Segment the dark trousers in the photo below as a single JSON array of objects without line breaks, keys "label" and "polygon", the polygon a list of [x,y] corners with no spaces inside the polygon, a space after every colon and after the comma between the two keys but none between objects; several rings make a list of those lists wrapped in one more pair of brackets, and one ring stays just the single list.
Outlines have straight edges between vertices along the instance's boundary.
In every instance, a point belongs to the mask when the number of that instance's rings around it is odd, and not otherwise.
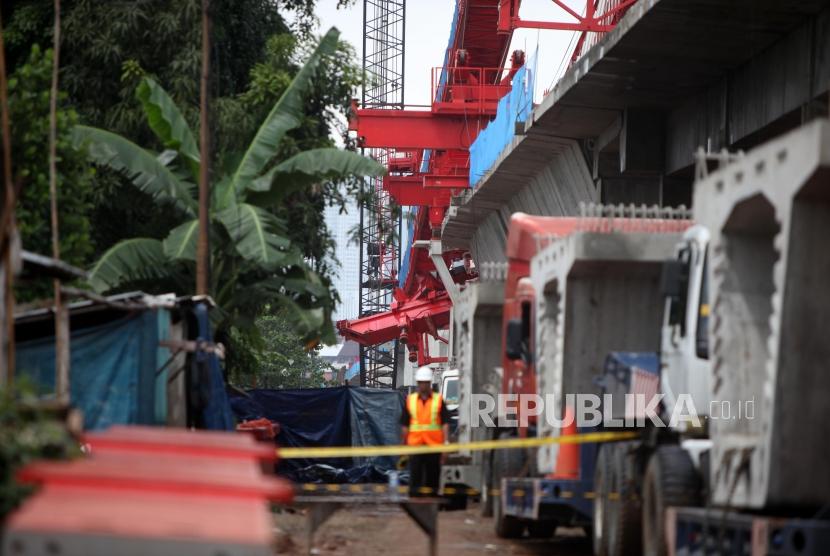
[{"label": "dark trousers", "polygon": [[[441,454],[435,453],[421,454],[409,456],[409,470],[410,474],[409,485],[409,492],[410,496],[437,496],[440,482]],[[421,492],[420,487],[428,487],[432,490],[428,492]]]}]

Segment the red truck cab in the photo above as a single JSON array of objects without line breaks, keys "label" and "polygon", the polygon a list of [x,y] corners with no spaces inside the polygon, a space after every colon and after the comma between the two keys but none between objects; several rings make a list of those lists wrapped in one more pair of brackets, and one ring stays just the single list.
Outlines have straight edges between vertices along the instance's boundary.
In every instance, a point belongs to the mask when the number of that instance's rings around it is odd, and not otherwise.
[{"label": "red truck cab", "polygon": [[[535,351],[535,332],[534,328],[535,294],[529,278],[531,258],[555,239],[566,236],[576,229],[579,219],[574,217],[553,217],[533,216],[518,212],[512,215],[508,232],[506,251],[508,266],[505,288],[502,330],[502,394],[537,394],[537,386],[534,355]],[[523,421],[519,405],[515,415],[519,422],[535,426],[536,416],[531,415]],[[527,427],[519,427],[519,436],[527,436]]]}]

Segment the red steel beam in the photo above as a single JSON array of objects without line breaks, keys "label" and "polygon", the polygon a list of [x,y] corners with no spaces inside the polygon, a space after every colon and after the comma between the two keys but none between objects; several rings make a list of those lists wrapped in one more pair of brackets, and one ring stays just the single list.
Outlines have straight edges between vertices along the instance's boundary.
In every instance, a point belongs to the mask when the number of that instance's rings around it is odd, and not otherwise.
[{"label": "red steel beam", "polygon": [[463,189],[469,187],[469,173],[465,174],[454,174],[450,175],[434,174],[427,174],[423,176],[423,186],[427,189]]},{"label": "red steel beam", "polygon": [[431,206],[435,205],[442,206],[449,206],[450,200],[448,194],[444,199],[419,187],[401,186],[391,186],[388,190],[390,194],[400,206]]},{"label": "red steel beam", "polygon": [[416,334],[428,333],[432,330],[444,328],[449,325],[449,317],[452,304],[446,292],[442,292],[433,298],[419,299],[402,303],[395,303],[389,311],[352,320],[342,320],[337,322],[337,329],[342,337],[355,341],[362,345],[373,345],[383,343],[397,339],[407,340],[403,343],[414,343]]},{"label": "red steel beam", "polygon": [[579,23],[557,22],[532,21],[516,18],[511,21],[513,29],[522,28],[527,28],[549,30],[578,31],[583,31],[604,33],[609,32],[614,29],[614,25],[602,24],[595,20],[583,20]]},{"label": "red steel beam", "polygon": [[385,176],[384,181],[384,187],[400,206],[449,206],[452,190],[444,187],[434,187],[430,188],[424,187],[425,175],[414,175],[410,176]]},{"label": "red steel beam", "polygon": [[350,129],[356,131],[358,146],[370,148],[417,149],[468,149],[480,132],[490,120],[486,117],[461,117],[454,115],[436,114],[426,111],[370,109],[359,109],[354,111],[350,123]]}]

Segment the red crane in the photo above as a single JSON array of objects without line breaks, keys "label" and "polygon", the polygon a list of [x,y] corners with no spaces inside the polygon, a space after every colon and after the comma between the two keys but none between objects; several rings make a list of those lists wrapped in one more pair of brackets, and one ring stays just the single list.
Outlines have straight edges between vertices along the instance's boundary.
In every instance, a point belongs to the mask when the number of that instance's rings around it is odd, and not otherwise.
[{"label": "red crane", "polygon": [[469,187],[470,146],[496,113],[499,100],[510,91],[514,75],[525,63],[524,52],[517,50],[511,55],[509,67],[505,67],[513,31],[522,27],[577,31],[581,34],[571,58],[572,64],[591,40],[611,30],[635,0],[587,0],[584,14],[579,14],[561,0],[551,0],[571,17],[573,21],[527,21],[518,17],[522,0],[458,0],[444,67],[435,69],[432,75],[433,101],[430,111],[361,109],[355,103],[350,123],[360,146],[392,149],[383,186],[400,206],[418,206],[409,256],[410,267],[404,282],[394,293],[394,301],[388,312],[337,322],[340,335],[367,346],[397,338],[409,347],[409,360],[424,364],[443,361],[428,354],[425,334],[444,340],[437,332],[448,325],[451,306],[451,289],[478,276],[468,254],[460,250],[445,251],[436,256],[427,249],[434,239],[440,239],[440,227],[452,197]]}]

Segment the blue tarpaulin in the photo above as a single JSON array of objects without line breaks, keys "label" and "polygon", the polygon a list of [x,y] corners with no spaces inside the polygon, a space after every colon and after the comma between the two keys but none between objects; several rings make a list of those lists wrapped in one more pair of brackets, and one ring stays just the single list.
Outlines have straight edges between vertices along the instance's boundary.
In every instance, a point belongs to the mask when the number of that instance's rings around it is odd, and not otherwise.
[{"label": "blue tarpaulin", "polygon": [[[285,447],[357,446],[372,445],[394,445],[400,442],[400,418],[403,406],[403,398],[398,391],[348,387],[279,390],[265,389],[255,389],[231,398],[231,405],[239,420],[250,420],[264,417],[279,424],[280,431],[275,443]],[[297,480],[301,469],[317,464],[329,465],[335,468],[351,468],[354,464],[351,459],[317,458],[313,460],[298,459],[280,460],[279,472]],[[391,468],[394,464],[393,458],[373,458],[371,463],[378,468]]]},{"label": "blue tarpaulin", "polygon": [[352,379],[359,374],[360,368],[360,362],[355,362],[346,372],[344,377],[347,382]]},{"label": "blue tarpaulin", "polygon": [[[234,424],[233,413],[229,403],[224,380],[218,357],[215,353],[198,350],[193,361],[194,371],[192,375],[197,378],[191,380],[191,384],[197,388],[201,403],[202,421],[199,425],[208,430],[234,430]],[[198,329],[197,344],[205,342],[209,345],[213,343],[212,328],[210,324],[208,308],[204,303],[198,303],[194,308]]]},{"label": "blue tarpaulin", "polygon": [[606,358],[604,372],[611,374],[619,372],[625,372],[629,373],[631,369],[638,368],[646,372],[660,376],[659,354],[652,352],[611,352]]},{"label": "blue tarpaulin", "polygon": [[497,115],[478,136],[470,148],[470,184],[473,188],[493,166],[504,149],[512,140],[515,134],[515,123],[524,123],[532,111],[534,87],[534,73],[526,63],[514,76],[512,90],[499,101]]},{"label": "blue tarpaulin", "polygon": [[[160,345],[161,341],[170,339],[171,312],[164,308],[149,308],[102,324],[73,330],[71,336],[70,403],[83,412],[85,430],[100,430],[116,424],[166,425],[167,420],[167,383],[170,369],[165,367],[171,355],[169,349]],[[198,350],[190,359],[190,404],[199,414],[198,427],[213,430],[232,430],[234,426],[233,415],[228,402],[223,375],[216,354]],[[49,336],[16,343],[16,363],[19,374],[32,382],[42,396],[53,395],[55,388],[55,337]],[[207,306],[198,302],[193,309],[198,327],[195,340],[212,343]]]},{"label": "blue tarpaulin", "polygon": [[[401,429],[400,422],[403,400],[399,392],[373,388],[350,388],[348,391],[350,395],[351,407],[350,415],[351,421],[351,444],[355,446],[372,446],[398,444],[401,440]],[[377,457],[373,458],[360,458],[361,463],[370,463],[381,468],[393,468],[397,459],[392,457]]]},{"label": "blue tarpaulin", "polygon": [[[71,336],[70,399],[73,405],[83,411],[86,430],[102,429],[114,424],[164,424],[164,419],[159,420],[157,405],[165,406],[166,401],[164,384],[157,389],[155,371],[161,366],[159,344],[161,332],[166,332],[167,328],[160,324],[170,320],[169,313],[163,309],[145,311],[102,325],[74,331]],[[30,379],[42,393],[53,392],[55,387],[55,337],[47,337],[16,344],[17,373]],[[166,381],[166,375],[158,377]]]}]

